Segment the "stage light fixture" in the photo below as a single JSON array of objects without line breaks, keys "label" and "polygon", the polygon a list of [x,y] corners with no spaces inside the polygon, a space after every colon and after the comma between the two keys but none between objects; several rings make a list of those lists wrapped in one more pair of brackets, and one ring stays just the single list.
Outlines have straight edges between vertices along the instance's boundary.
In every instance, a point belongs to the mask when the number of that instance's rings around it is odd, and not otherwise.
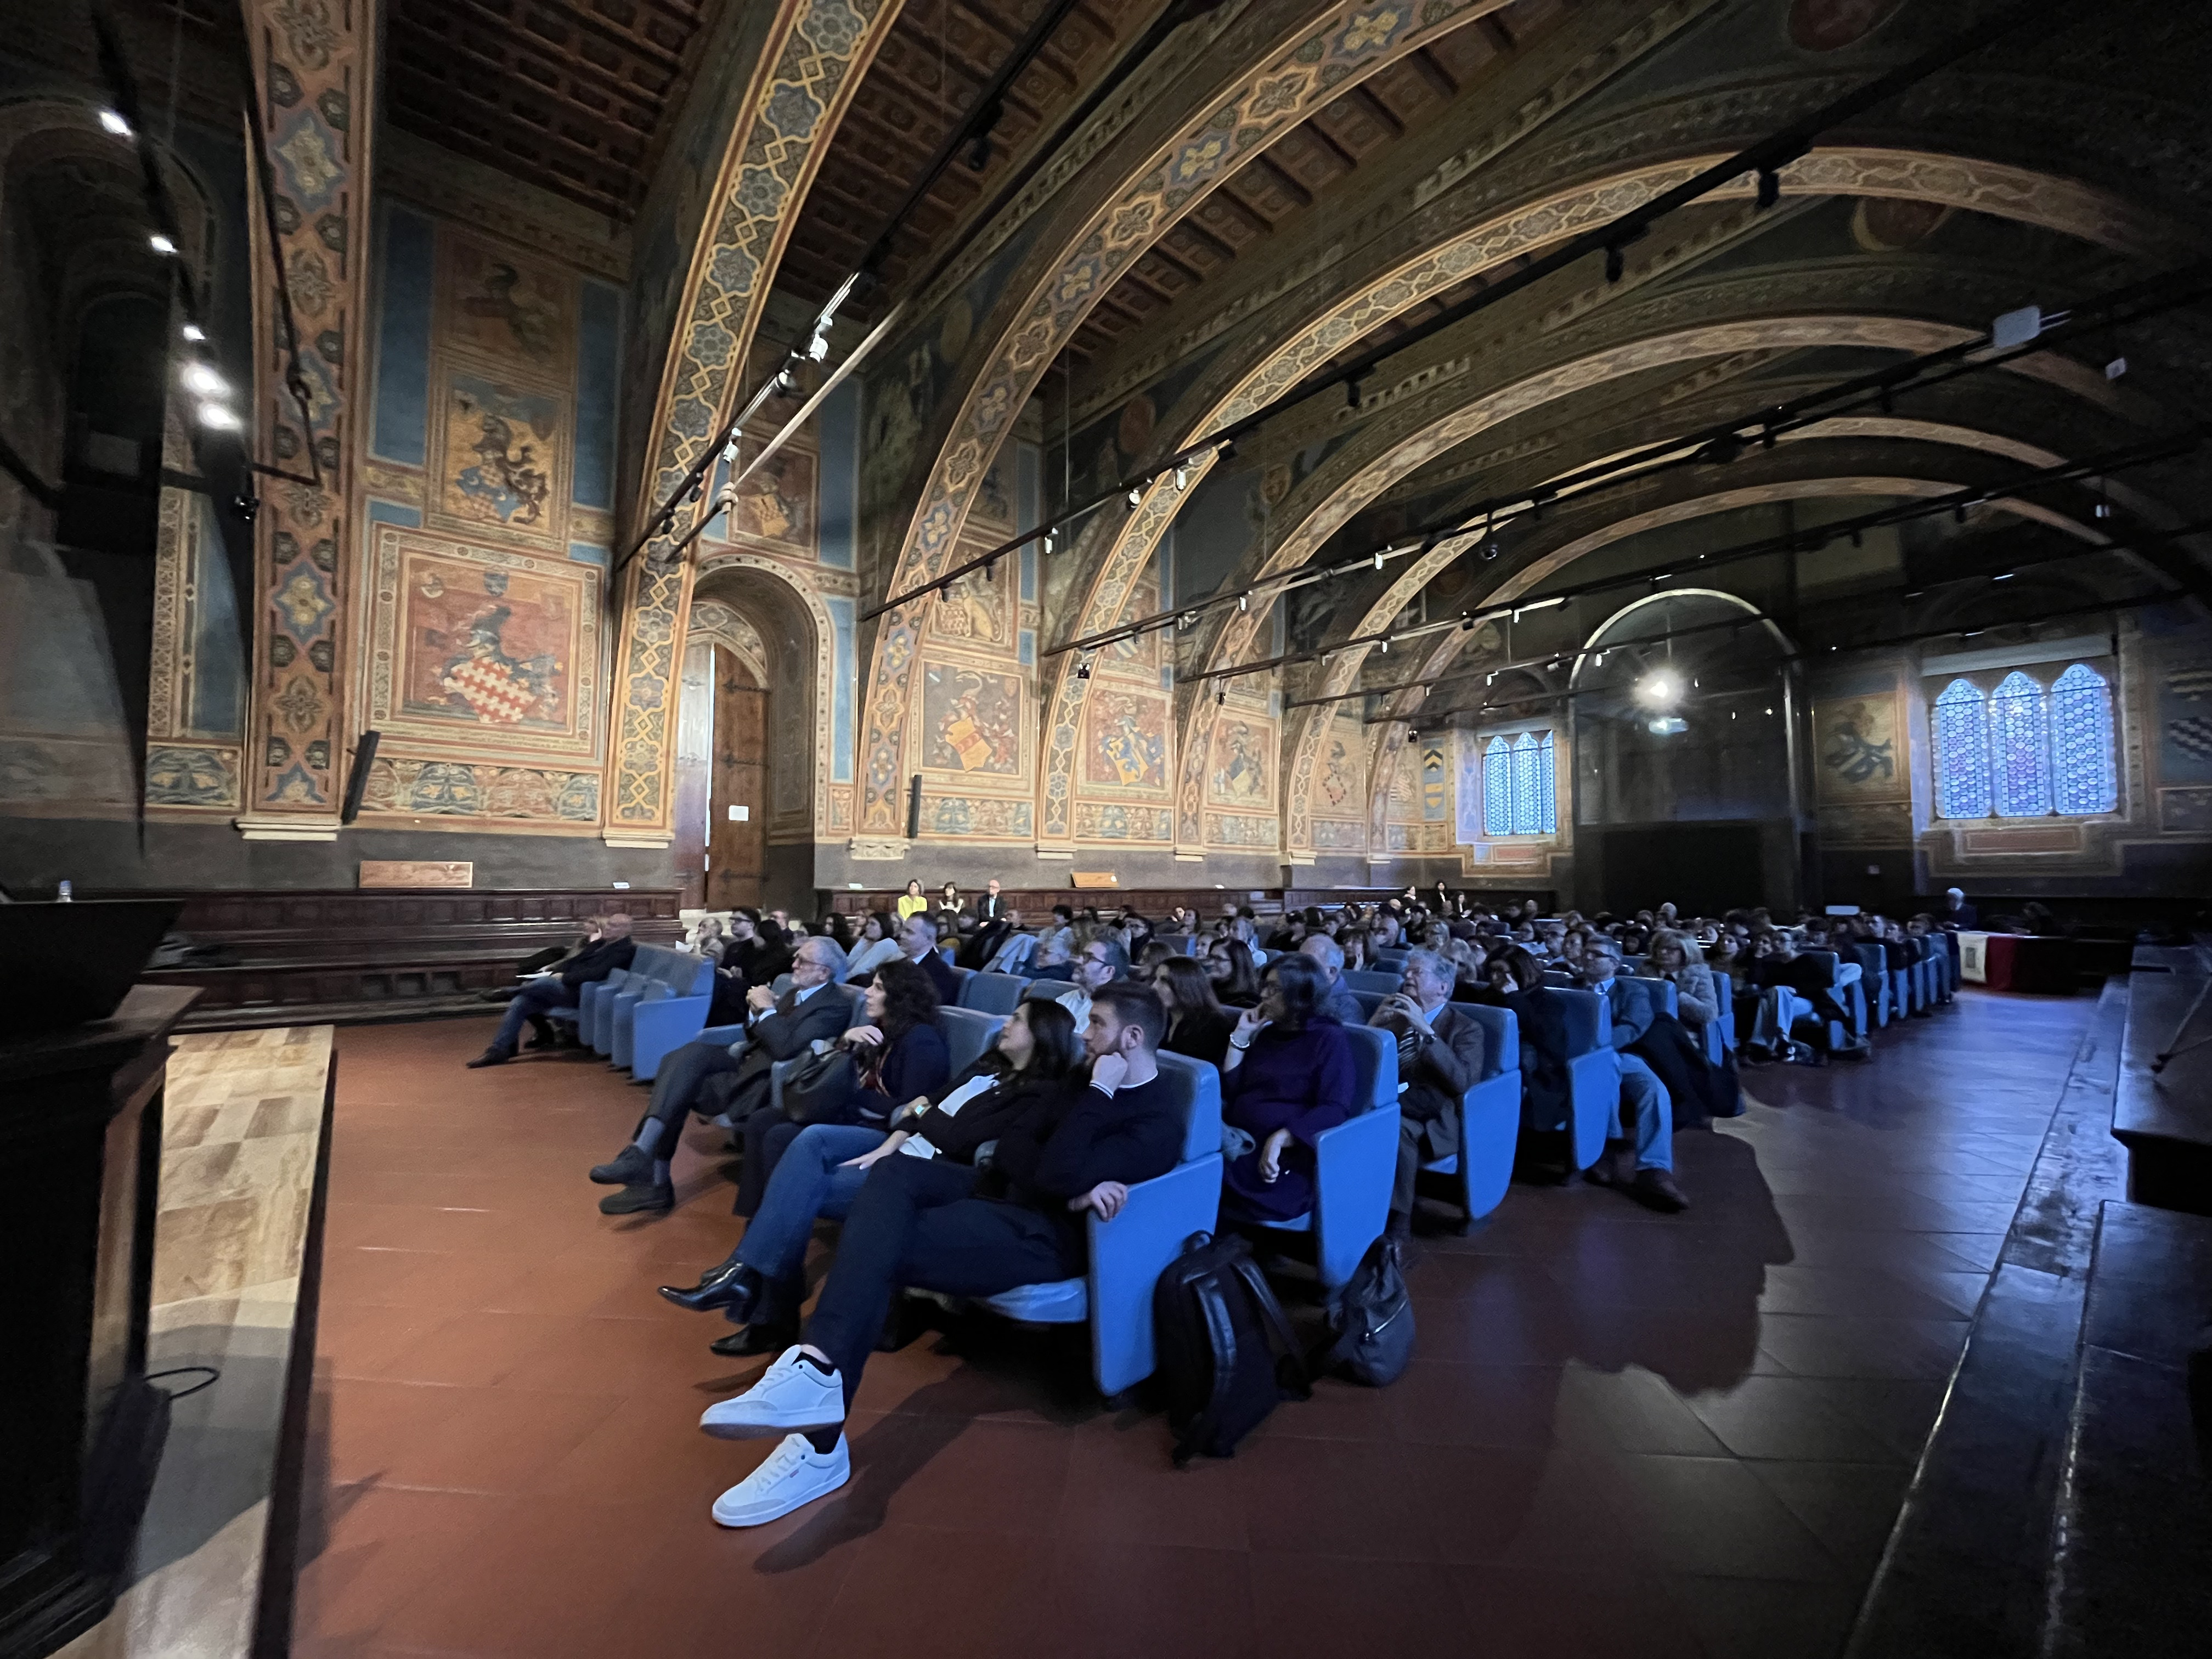
[{"label": "stage light fixture", "polygon": [[189,322],[183,325],[180,331],[182,338],[190,343],[203,343],[206,337],[204,331],[197,324]]},{"label": "stage light fixture", "polygon": [[1667,710],[1679,705],[1684,695],[1684,685],[1680,677],[1670,669],[1662,668],[1651,672],[1636,684],[1633,692],[1636,700],[1654,709]]},{"label": "stage light fixture", "polygon": [[1653,718],[1647,724],[1647,729],[1655,735],[1664,736],[1677,735],[1686,729],[1686,722],[1678,715],[1662,714]]},{"label": "stage light fixture", "polygon": [[204,362],[192,362],[187,363],[181,371],[180,380],[188,390],[204,398],[212,398],[225,396],[228,389],[225,381],[214,369]]},{"label": "stage light fixture", "polygon": [[173,256],[178,251],[173,241],[164,234],[156,233],[149,236],[149,244],[153,252],[164,256]]},{"label": "stage light fixture", "polygon": [[211,429],[233,430],[239,428],[240,422],[236,414],[221,404],[210,402],[202,402],[197,408],[197,416],[201,424]]},{"label": "stage light fixture", "polygon": [[132,130],[127,119],[118,112],[112,109],[102,109],[99,113],[99,119],[102,126],[108,133],[118,137],[130,137]]}]

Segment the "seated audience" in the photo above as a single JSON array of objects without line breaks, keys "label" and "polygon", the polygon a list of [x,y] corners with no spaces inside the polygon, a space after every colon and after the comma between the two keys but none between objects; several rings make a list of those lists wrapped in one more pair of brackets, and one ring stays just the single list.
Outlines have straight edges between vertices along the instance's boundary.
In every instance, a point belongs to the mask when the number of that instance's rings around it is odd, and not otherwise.
[{"label": "seated audience", "polygon": [[1128,960],[1120,945],[1111,939],[1103,937],[1087,940],[1071,968],[1070,989],[1050,997],[1068,1011],[1079,1028],[1087,1024],[1091,1000],[1097,992],[1108,984],[1128,976]]},{"label": "seated audience", "polygon": [[1071,1016],[1055,1002],[1033,1000],[1017,1006],[992,1047],[962,1074],[931,1096],[918,1096],[892,1114],[887,1132],[868,1125],[817,1124],[803,1129],[785,1152],[737,1249],[691,1287],[661,1286],[662,1296],[693,1311],[721,1309],[740,1330],[710,1345],[716,1353],[732,1358],[779,1351],[796,1340],[805,1289],[802,1269],[816,1219],[843,1219],[873,1164],[895,1153],[973,1167],[976,1153],[1031,1108],[1058,1091],[1080,1087],[1084,1050]]},{"label": "seated audience", "polygon": [[1475,1017],[1451,1005],[1454,977],[1450,966],[1435,951],[1419,948],[1410,951],[1401,971],[1401,989],[1386,999],[1368,1024],[1390,1033],[1397,1044],[1401,1134],[1389,1225],[1394,1237],[1410,1234],[1418,1170],[1423,1165],[1460,1151],[1461,1108],[1465,1092],[1481,1079],[1485,1054],[1483,1027]]},{"label": "seated audience", "polygon": [[1225,1007],[1248,1008],[1258,1006],[1261,991],[1259,977],[1250,951],[1241,940],[1218,937],[1208,945],[1203,961],[1209,976],[1213,982],[1218,1000]]},{"label": "seated audience", "polygon": [[538,1039],[533,1046],[552,1047],[559,1042],[544,1015],[549,1009],[578,1007],[583,985],[601,981],[617,969],[626,969],[634,959],[636,947],[631,937],[632,920],[627,914],[616,913],[603,918],[601,939],[568,958],[558,968],[525,982],[514,993],[491,1042],[481,1054],[465,1063],[470,1069],[499,1065],[514,1059],[522,1025],[528,1022]]},{"label": "seated audience", "polygon": [[[836,1045],[854,1055],[854,1085],[837,1121],[882,1126],[898,1106],[919,1096],[933,1096],[943,1088],[950,1072],[950,1054],[937,1021],[939,1002],[929,977],[910,963],[891,963],[878,971],[863,1000],[861,1019],[836,1039]],[[754,1215],[777,1162],[803,1127],[764,1102],[745,1116],[742,1127],[744,1156],[734,1210],[738,1215]]]},{"label": "seated audience", "polygon": [[1020,912],[1008,909],[1004,915],[1006,931],[984,965],[984,971],[1003,974],[1026,975],[1040,945],[1037,935],[1022,931]]},{"label": "seated audience", "polygon": [[679,948],[690,954],[718,959],[726,945],[727,931],[722,918],[711,913],[702,915],[688,932]]},{"label": "seated audience", "polygon": [[865,984],[878,967],[901,957],[897,924],[887,912],[870,912],[859,925],[859,932],[849,954],[850,958],[846,979],[848,983]]},{"label": "seated audience", "polygon": [[1656,933],[1647,958],[1646,973],[1672,981],[1676,987],[1678,1016],[1680,1022],[1699,1034],[1720,1015],[1717,988],[1701,948],[1687,933],[1671,928]]},{"label": "seated audience", "polygon": [[1672,1177],[1671,1138],[1675,1128],[1685,1124],[1706,1125],[1718,1109],[1702,1056],[1677,1020],[1668,1015],[1656,994],[1656,981],[1631,977],[1621,973],[1618,952],[1608,939],[1590,944],[1580,975],[1583,987],[1607,997],[1611,1016],[1610,1039],[1619,1058],[1621,1106],[1635,1133],[1632,1162],[1628,1146],[1608,1150],[1586,1175],[1595,1183],[1620,1187],[1649,1207],[1669,1212],[1687,1206]]},{"label": "seated audience", "polygon": [[1038,941],[1030,967],[1030,976],[1033,980],[1072,981],[1074,977],[1073,947],[1070,938],[1064,936],[1064,929],[1046,933]]},{"label": "seated audience", "polygon": [[1945,890],[1945,908],[1939,920],[1942,925],[1948,928],[1966,931],[1976,931],[1978,926],[1978,908],[1968,901],[1961,888],[1951,887]]},{"label": "seated audience", "polygon": [[1195,959],[1178,955],[1165,955],[1152,972],[1151,982],[1167,1014],[1167,1025],[1160,1046],[1164,1049],[1221,1066],[1236,1021],[1235,1016],[1220,1006],[1206,969]]},{"label": "seated audience", "polygon": [[768,985],[791,967],[791,951],[786,947],[781,928],[753,909],[741,908],[732,913],[728,941],[720,956],[720,973],[738,981],[737,989]]},{"label": "seated audience", "polygon": [[1222,1218],[1228,1224],[1292,1219],[1309,1212],[1315,1203],[1316,1138],[1352,1115],[1355,1073],[1350,1042],[1340,1023],[1319,1012],[1322,975],[1311,959],[1292,954],[1271,962],[1263,978],[1261,1001],[1240,1015],[1223,1063],[1224,1178]]},{"label": "seated audience", "polygon": [[931,902],[925,894],[919,878],[908,881],[903,894],[896,902],[895,908],[897,920],[902,922],[915,915],[927,913],[931,907]]},{"label": "seated audience", "polygon": [[1323,989],[1319,1010],[1345,1024],[1366,1024],[1364,1009],[1342,980],[1344,953],[1340,946],[1324,933],[1314,933],[1297,945],[1297,952],[1315,961],[1321,972]]},{"label": "seated audience", "polygon": [[1085,1040],[1093,1063],[1089,1089],[1041,1103],[1000,1136],[991,1169],[980,1179],[946,1160],[887,1157],[872,1169],[848,1216],[829,1277],[799,1345],[786,1352],[745,1394],[707,1408],[701,1427],[721,1437],[781,1437],[781,1444],[751,1475],[716,1500],[713,1516],[724,1526],[761,1525],[844,1486],[851,1472],[842,1425],[896,1291],[905,1285],[961,1297],[984,1297],[1024,1285],[1082,1276],[1088,1259],[1087,1213],[1110,1226],[1133,1185],[1166,1173],[1179,1159],[1185,1124],[1157,1064],[1160,1004],[1142,988],[1115,985],[1096,998]]},{"label": "seated audience", "polygon": [[[769,1098],[771,1066],[807,1052],[816,1042],[830,1042],[848,1027],[849,1012],[843,995],[829,990],[845,966],[845,957],[831,940],[817,938],[804,941],[793,963],[790,988],[779,999],[768,987],[752,987],[745,994],[744,1035],[733,1044],[696,1040],[665,1058],[656,1075],[650,1104],[630,1143],[611,1160],[591,1170],[590,1180],[623,1189],[604,1199],[599,1207],[606,1214],[665,1213],[674,1206],[671,1164],[688,1113],[710,1108],[736,1125]],[[709,1079],[728,1079],[710,1086]]]}]

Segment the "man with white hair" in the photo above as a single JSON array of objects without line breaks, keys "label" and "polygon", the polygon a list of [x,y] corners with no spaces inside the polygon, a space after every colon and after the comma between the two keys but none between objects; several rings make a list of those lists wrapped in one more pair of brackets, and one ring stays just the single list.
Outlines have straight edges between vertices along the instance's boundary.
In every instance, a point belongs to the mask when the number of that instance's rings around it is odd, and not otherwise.
[{"label": "man with white hair", "polygon": [[1944,911],[1939,920],[1942,926],[1958,930],[1973,931],[1978,927],[1978,908],[1967,901],[1962,889],[1954,886],[1946,890]]},{"label": "man with white hair", "polygon": [[544,1016],[549,1010],[579,1006],[582,985],[602,981],[616,969],[627,969],[637,949],[632,936],[632,917],[617,912],[605,917],[600,938],[554,969],[525,982],[513,996],[494,1039],[481,1055],[465,1063],[471,1069],[502,1064],[514,1057],[522,1024],[528,1021],[544,1041],[550,1041],[551,1034]]},{"label": "man with white hair", "polygon": [[1484,1029],[1475,1016],[1449,1001],[1455,979],[1452,968],[1433,951],[1419,947],[1409,951],[1401,971],[1401,990],[1387,998],[1369,1024],[1391,1034],[1397,1042],[1401,1133],[1389,1219],[1389,1232],[1401,1238],[1410,1234],[1419,1168],[1460,1151],[1461,1106],[1466,1091],[1481,1079],[1485,1053]]},{"label": "man with white hair", "polygon": [[1364,1010],[1342,979],[1345,958],[1342,948],[1326,934],[1316,933],[1301,940],[1297,952],[1314,960],[1320,969],[1323,988],[1317,1012],[1328,1014],[1347,1026],[1365,1024]]}]

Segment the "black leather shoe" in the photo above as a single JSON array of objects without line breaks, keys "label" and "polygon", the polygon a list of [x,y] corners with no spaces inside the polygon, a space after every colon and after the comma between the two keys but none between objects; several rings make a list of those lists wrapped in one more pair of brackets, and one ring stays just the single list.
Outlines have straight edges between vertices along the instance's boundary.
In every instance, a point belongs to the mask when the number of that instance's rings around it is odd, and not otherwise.
[{"label": "black leather shoe", "polygon": [[750,1323],[750,1315],[757,1303],[762,1285],[759,1274],[741,1262],[731,1259],[704,1273],[696,1286],[659,1285],[659,1293],[673,1304],[694,1312],[728,1309],[734,1323]]},{"label": "black leather shoe", "polygon": [[723,1358],[744,1358],[780,1352],[797,1342],[799,1334],[796,1325],[748,1325],[710,1344],[710,1352]]},{"label": "black leather shoe", "polygon": [[648,1182],[628,1184],[601,1200],[599,1207],[603,1215],[618,1216],[641,1213],[667,1214],[674,1206],[672,1183],[654,1184]]},{"label": "black leather shoe", "polygon": [[494,1047],[489,1048],[480,1055],[465,1063],[467,1068],[474,1069],[504,1064],[514,1057],[514,1050]]},{"label": "black leather shoe", "polygon": [[633,1144],[622,1150],[613,1161],[593,1167],[589,1173],[589,1180],[599,1184],[617,1185],[650,1184],[653,1159],[640,1147]]}]

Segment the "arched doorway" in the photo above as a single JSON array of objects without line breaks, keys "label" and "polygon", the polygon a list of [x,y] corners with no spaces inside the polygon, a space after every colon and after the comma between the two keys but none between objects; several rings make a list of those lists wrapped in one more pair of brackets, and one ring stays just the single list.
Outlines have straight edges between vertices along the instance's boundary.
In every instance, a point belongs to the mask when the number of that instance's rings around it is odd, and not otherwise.
[{"label": "arched doorway", "polygon": [[817,629],[810,607],[780,574],[744,564],[726,562],[702,573],[694,597],[684,658],[675,792],[677,866],[690,902],[718,910],[744,905],[811,911],[818,705]]}]

